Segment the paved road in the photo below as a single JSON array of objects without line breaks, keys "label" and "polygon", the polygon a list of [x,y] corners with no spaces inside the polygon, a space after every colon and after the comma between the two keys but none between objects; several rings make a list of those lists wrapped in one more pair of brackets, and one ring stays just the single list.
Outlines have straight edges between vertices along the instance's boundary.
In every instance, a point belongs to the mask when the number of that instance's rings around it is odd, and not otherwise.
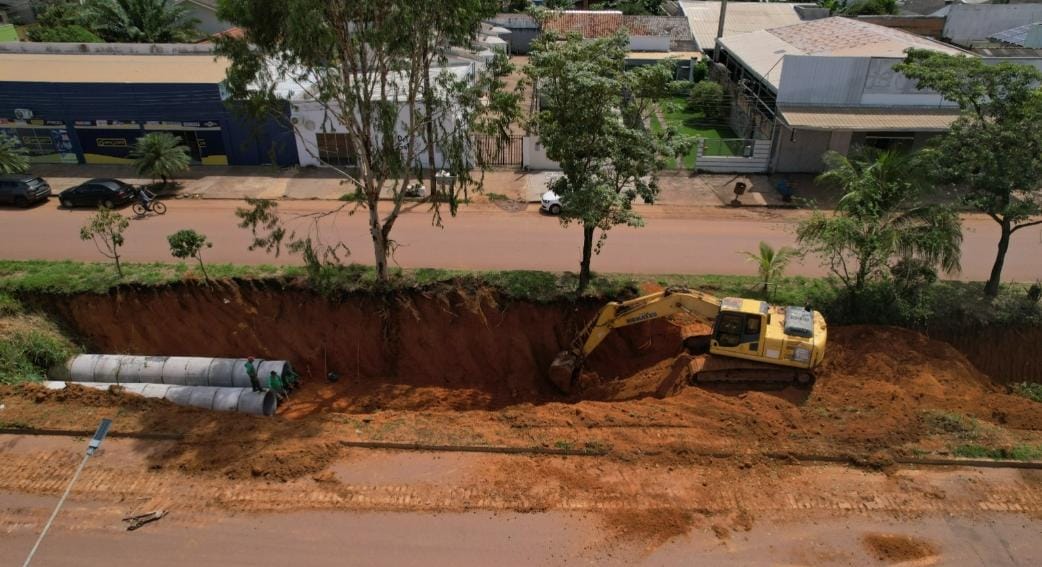
[{"label": "paved road", "polygon": [[[727,273],[752,274],[755,268],[738,252],[755,249],[761,239],[776,245],[792,244],[796,212],[736,211],[708,208],[683,211],[650,208],[644,229],[618,228],[611,231],[602,254],[594,258],[594,269],[603,272],[719,274]],[[392,234],[400,246],[395,257],[404,268],[431,267],[469,269],[537,269],[561,271],[577,269],[582,234],[577,227],[561,228],[557,220],[530,210],[514,214],[487,205],[446,220],[444,229],[432,227],[430,216],[421,210],[402,215]],[[299,259],[284,255],[277,259],[260,251],[248,252],[249,231],[237,228],[234,212],[240,201],[168,200],[169,212],[164,216],[134,220],[126,235],[125,258],[129,261],[171,261],[165,237],[178,229],[193,228],[209,236],[215,246],[205,253],[209,262],[262,263],[298,263]],[[78,240],[78,231],[91,212],[87,210],[61,211],[53,198],[49,203],[27,210],[0,208],[0,257],[7,259],[55,259],[102,260],[92,243]],[[994,222],[977,217],[966,219],[962,279],[977,280],[986,278],[993,261],[997,230]],[[1005,278],[1026,281],[1042,278],[1042,232],[1036,227],[1017,233],[1006,265]],[[352,250],[352,262],[373,263],[364,210],[354,215],[342,214],[321,224],[324,238],[341,238]],[[279,205],[286,217],[324,210],[332,205],[327,201],[285,201]],[[790,274],[821,275],[825,271],[812,258],[790,269]],[[303,229],[307,222],[297,221],[296,225]]]}]

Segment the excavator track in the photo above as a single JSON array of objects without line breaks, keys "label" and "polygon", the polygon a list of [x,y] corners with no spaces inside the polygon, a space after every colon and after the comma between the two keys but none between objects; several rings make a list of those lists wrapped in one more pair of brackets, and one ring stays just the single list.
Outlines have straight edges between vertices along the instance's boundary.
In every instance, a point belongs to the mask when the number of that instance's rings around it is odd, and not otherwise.
[{"label": "excavator track", "polygon": [[808,388],[812,386],[815,380],[813,373],[805,369],[782,367],[769,364],[704,354],[694,357],[690,363],[690,382],[695,385],[706,384],[732,385],[738,387],[768,387],[774,385],[779,387],[794,386]]}]

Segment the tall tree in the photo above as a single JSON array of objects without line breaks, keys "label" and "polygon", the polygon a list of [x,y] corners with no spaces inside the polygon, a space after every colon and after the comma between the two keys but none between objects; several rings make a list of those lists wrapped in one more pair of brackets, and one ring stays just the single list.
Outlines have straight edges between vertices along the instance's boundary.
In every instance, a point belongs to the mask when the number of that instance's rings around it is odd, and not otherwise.
[{"label": "tall tree", "polygon": [[185,3],[172,0],[91,0],[88,7],[89,19],[92,23],[92,30],[107,41],[114,42],[147,43],[166,43],[191,41],[199,37],[196,28],[198,20],[192,17],[189,8]]},{"label": "tall tree", "polygon": [[958,104],[963,112],[946,134],[936,138],[929,154],[931,169],[937,179],[966,190],[965,202],[993,219],[1001,227],[997,253],[985,290],[986,294],[993,297],[998,294],[1004,262],[1014,233],[1027,227],[1042,224],[1042,91],[1039,86],[1042,73],[1030,66],[1008,63],[990,65],[977,58],[954,56],[923,50],[912,50],[896,69],[917,82],[919,88],[936,91],[946,99]]},{"label": "tall tree", "polygon": [[948,273],[960,269],[961,224],[957,214],[948,207],[924,203],[930,184],[916,173],[921,170],[914,155],[863,150],[861,154],[849,157],[833,152],[826,153],[824,159],[828,169],[818,179],[836,184],[844,191],[833,215],[817,212],[797,226],[798,243],[818,256],[847,289],[852,307],[859,308],[859,298],[871,279],[888,275],[899,262],[917,261],[932,268],[939,267]]},{"label": "tall tree", "polygon": [[7,174],[22,173],[29,169],[29,159],[27,150],[20,144],[18,140],[5,134],[0,134],[0,174]]},{"label": "tall tree", "polygon": [[[292,83],[294,91],[319,104],[327,117],[339,124],[357,156],[356,170],[338,169],[354,195],[361,195],[354,203],[367,209],[377,272],[380,281],[388,280],[388,260],[396,244],[390,234],[401,211],[407,189],[423,177],[422,161],[436,158],[432,168],[447,170],[456,177],[448,188],[440,188],[431,174],[431,202],[435,223],[440,223],[440,202],[449,201],[454,214],[457,194],[481,183],[469,177],[473,166],[485,167],[474,149],[472,133],[476,131],[501,136],[517,112],[517,96],[504,94],[498,76],[509,71],[509,65],[499,58],[475,78],[461,76],[439,66],[450,44],[468,44],[480,28],[481,20],[496,13],[497,0],[297,0],[289,3],[266,0],[221,0],[218,16],[244,29],[243,38],[220,38],[218,52],[232,60],[228,75],[229,90],[257,113],[283,108],[281,85]],[[344,204],[320,214],[335,215],[350,205]],[[381,198],[389,197],[388,211],[381,212]]]},{"label": "tall tree", "polygon": [[[601,249],[608,232],[615,225],[643,226],[643,219],[631,207],[638,196],[652,203],[658,192],[656,172],[665,166],[665,159],[686,153],[692,142],[671,130],[656,135],[645,126],[655,105],[648,102],[666,97],[679,85],[672,81],[673,68],[666,64],[626,71],[624,61],[628,45],[626,35],[588,41],[574,35],[565,39],[545,33],[537,43],[526,72],[537,86],[542,106],[533,123],[549,158],[559,162],[563,174],[549,186],[560,197],[562,209],[560,219],[565,226],[575,221],[583,226],[583,238],[578,291],[583,292],[590,280],[592,255]],[[601,234],[594,248],[594,237],[599,229]]]}]

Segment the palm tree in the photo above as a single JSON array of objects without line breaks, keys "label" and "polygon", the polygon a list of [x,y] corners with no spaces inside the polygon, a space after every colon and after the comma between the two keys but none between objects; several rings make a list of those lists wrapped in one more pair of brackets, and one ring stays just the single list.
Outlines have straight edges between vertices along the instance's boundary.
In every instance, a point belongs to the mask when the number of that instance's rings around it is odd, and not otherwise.
[{"label": "palm tree", "polygon": [[199,35],[195,26],[200,22],[191,16],[186,3],[169,0],[93,0],[88,11],[94,24],[94,31],[107,41],[114,42],[145,43],[161,43],[184,42],[196,39]]},{"label": "palm tree", "polygon": [[841,187],[843,194],[836,207],[836,214],[831,216],[818,213],[800,224],[797,232],[799,241],[825,259],[831,269],[855,295],[861,291],[870,278],[887,272],[895,261],[915,259],[929,266],[937,266],[949,273],[960,270],[961,221],[951,208],[923,202],[930,185],[922,175],[926,168],[919,163],[921,155],[864,149],[848,157],[831,151],[823,157],[828,169],[818,180],[834,182]]},{"label": "palm tree", "polygon": [[140,174],[150,176],[154,181],[156,177],[160,177],[165,187],[169,180],[176,174],[187,170],[191,162],[188,147],[182,144],[180,139],[172,134],[165,132],[154,132],[138,138],[130,155],[134,160],[133,164]]},{"label": "palm tree", "polygon": [[6,174],[23,173],[28,169],[29,165],[28,153],[24,147],[22,147],[16,139],[7,135],[0,134],[0,174]]},{"label": "palm tree", "polygon": [[767,299],[771,297],[770,286],[772,281],[782,276],[788,264],[799,256],[799,251],[791,247],[782,247],[776,250],[767,243],[760,241],[758,253],[744,252],[748,259],[756,263],[764,294]]}]

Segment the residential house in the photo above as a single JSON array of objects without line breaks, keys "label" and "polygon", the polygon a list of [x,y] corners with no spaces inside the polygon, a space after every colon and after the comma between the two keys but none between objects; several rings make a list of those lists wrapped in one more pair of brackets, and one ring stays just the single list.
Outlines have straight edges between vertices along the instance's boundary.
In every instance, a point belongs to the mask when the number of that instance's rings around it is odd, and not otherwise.
[{"label": "residential house", "polygon": [[625,15],[618,11],[563,11],[552,15],[542,22],[541,31],[562,34],[578,34],[587,39],[609,37],[620,32],[625,32],[629,39],[629,52],[625,64],[632,66],[651,64],[661,61],[672,60],[677,62],[677,79],[690,79],[693,69],[693,62],[701,58],[687,21],[684,17]]},{"label": "residential house", "polygon": [[217,17],[217,8],[218,0],[180,0],[180,3],[186,6],[192,17],[198,20],[197,28],[203,35],[208,36],[221,33],[234,26],[222,20]]},{"label": "residential house", "polygon": [[957,106],[937,94],[917,89],[915,83],[892,69],[911,47],[952,54],[972,55],[962,49],[899,30],[847,18],[833,17],[719,39],[724,80],[736,98],[732,115],[734,130],[750,137],[770,136],[772,143],[769,169],[778,172],[817,172],[823,169],[822,155],[829,149],[845,154],[857,146],[915,149],[924,145],[929,138],[947,130],[959,113]]},{"label": "residential house", "polygon": [[[723,37],[747,33],[799,23],[803,21],[828,16],[828,10],[819,10],[812,4],[799,4],[776,2],[729,2],[725,11]],[[682,0],[679,5],[688,23],[697,49],[710,55],[715,48],[721,13],[722,3],[717,1]]]},{"label": "residential house", "polygon": [[946,12],[946,21],[943,32],[943,38],[965,48],[986,47],[993,43],[991,36],[1017,27],[1042,21],[1042,3],[1025,3],[1023,4],[953,4],[945,8]]}]

